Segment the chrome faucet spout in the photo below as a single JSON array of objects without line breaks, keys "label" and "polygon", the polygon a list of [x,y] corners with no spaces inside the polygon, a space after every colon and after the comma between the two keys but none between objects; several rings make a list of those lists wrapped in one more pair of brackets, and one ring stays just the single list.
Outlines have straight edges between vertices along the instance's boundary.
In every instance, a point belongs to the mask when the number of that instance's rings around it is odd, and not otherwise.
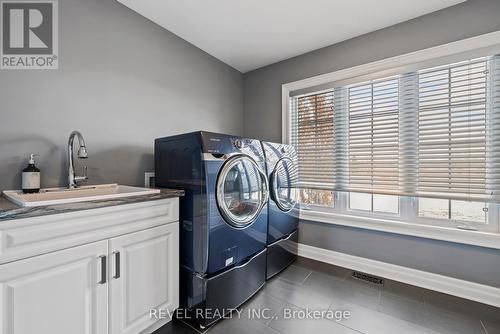
[{"label": "chrome faucet spout", "polygon": [[68,184],[69,188],[75,188],[78,186],[78,182],[82,182],[88,180],[87,173],[87,168],[88,167],[84,166],[84,176],[75,176],[74,165],[74,158],[73,149],[74,137],[78,137],[79,147],[77,154],[78,159],[84,159],[88,158],[88,153],[87,153],[85,141],[81,133],[77,131],[73,131],[69,136],[68,145]]}]

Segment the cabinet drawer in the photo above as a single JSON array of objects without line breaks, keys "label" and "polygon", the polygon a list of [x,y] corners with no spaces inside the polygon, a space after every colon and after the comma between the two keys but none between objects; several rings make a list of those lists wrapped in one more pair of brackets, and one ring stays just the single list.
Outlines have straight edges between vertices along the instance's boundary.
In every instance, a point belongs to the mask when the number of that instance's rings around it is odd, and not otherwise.
[{"label": "cabinet drawer", "polygon": [[0,264],[57,250],[105,239],[178,221],[179,217],[179,205],[178,198],[164,199],[102,208],[49,215],[38,217],[12,220],[0,223]]},{"label": "cabinet drawer", "polygon": [[267,247],[267,279],[271,278],[283,270],[296,260],[297,255],[298,229],[292,233],[286,238],[278,241]]},{"label": "cabinet drawer", "polygon": [[[200,325],[207,326],[213,323],[219,319],[219,315],[225,314],[228,310],[237,308],[250,298],[265,284],[266,276],[266,249],[249,259],[244,263],[236,266],[222,273],[208,278],[204,278],[192,273],[188,273],[184,271],[180,282],[185,293],[191,295],[191,298],[196,301],[196,305],[182,305],[182,307],[189,307],[188,313],[192,320]],[[193,275],[193,277],[188,277],[188,275]]]}]

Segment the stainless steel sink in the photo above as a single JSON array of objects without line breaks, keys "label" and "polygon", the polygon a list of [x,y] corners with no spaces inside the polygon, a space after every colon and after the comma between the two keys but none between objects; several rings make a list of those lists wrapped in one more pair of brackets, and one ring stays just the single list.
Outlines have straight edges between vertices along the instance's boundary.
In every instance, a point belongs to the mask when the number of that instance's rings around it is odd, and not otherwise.
[{"label": "stainless steel sink", "polygon": [[6,198],[18,205],[25,207],[33,207],[49,205],[72,203],[81,202],[112,199],[153,194],[159,193],[161,190],[120,185],[116,184],[106,184],[104,185],[83,186],[76,188],[51,188],[41,189],[39,193],[25,194],[19,190],[4,191],[3,193]]}]

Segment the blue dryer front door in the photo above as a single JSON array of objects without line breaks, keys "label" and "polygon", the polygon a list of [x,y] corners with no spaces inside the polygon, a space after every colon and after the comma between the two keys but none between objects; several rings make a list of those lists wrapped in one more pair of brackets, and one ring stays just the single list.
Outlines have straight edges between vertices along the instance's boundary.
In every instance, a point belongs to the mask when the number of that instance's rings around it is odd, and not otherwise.
[{"label": "blue dryer front door", "polygon": [[213,161],[207,162],[208,189],[216,190],[209,195],[210,210],[209,227],[209,252],[207,273],[214,273],[232,265],[237,264],[265,248],[267,231],[267,214],[268,186],[267,179],[260,166],[250,156],[239,154],[222,161]]}]

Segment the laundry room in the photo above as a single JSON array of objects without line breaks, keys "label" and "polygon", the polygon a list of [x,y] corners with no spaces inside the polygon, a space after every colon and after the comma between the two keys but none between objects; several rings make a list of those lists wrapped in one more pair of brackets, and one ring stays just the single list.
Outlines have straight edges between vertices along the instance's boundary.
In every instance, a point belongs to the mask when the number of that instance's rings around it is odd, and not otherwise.
[{"label": "laundry room", "polygon": [[381,333],[500,334],[500,2],[496,0],[376,0],[248,1],[96,0],[0,0],[0,334],[40,334],[303,333],[376,334]]}]

